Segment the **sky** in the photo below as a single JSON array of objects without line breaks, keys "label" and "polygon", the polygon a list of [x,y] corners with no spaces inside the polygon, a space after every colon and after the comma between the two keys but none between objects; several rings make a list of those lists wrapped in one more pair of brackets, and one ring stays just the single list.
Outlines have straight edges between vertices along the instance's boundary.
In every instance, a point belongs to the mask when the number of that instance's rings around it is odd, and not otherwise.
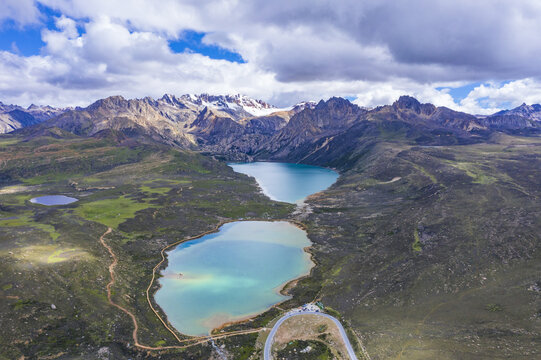
[{"label": "sky", "polygon": [[404,94],[414,96],[421,101],[475,114],[488,114],[525,103],[541,103],[541,40],[541,0],[527,0],[275,0],[0,0],[0,102],[24,105],[85,106],[98,99],[113,95],[121,95],[127,98],[160,97],[165,93],[180,95],[187,93],[233,94],[239,93],[263,100],[277,106],[287,106],[306,100],[326,99],[332,96],[342,96],[361,106],[371,107],[391,103]]}]

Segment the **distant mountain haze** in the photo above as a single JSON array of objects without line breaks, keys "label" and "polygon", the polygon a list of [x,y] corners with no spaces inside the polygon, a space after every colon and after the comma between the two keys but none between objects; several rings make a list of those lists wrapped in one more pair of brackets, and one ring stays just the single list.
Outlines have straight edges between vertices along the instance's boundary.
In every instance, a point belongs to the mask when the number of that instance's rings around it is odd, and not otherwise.
[{"label": "distant mountain haze", "polygon": [[7,105],[0,102],[0,133],[6,133],[17,129],[36,124],[54,117],[68,110],[68,108],[56,108],[48,106],[38,106],[33,104],[26,108],[16,105]]}]

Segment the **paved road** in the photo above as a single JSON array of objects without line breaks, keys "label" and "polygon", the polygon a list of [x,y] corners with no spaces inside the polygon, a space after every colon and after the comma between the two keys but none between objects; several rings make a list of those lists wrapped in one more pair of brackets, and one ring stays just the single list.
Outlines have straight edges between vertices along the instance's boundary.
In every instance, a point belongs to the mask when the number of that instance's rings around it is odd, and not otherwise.
[{"label": "paved road", "polygon": [[327,314],[319,312],[311,311],[305,311],[303,312],[294,312],[288,313],[278,320],[278,321],[273,327],[266,341],[264,349],[264,360],[271,360],[271,349],[274,337],[276,332],[282,323],[287,319],[291,317],[300,315],[313,314],[325,317],[333,321],[337,326],[343,339],[347,349],[349,356],[351,360],[357,360],[357,358],[349,340],[343,327],[339,320]]}]

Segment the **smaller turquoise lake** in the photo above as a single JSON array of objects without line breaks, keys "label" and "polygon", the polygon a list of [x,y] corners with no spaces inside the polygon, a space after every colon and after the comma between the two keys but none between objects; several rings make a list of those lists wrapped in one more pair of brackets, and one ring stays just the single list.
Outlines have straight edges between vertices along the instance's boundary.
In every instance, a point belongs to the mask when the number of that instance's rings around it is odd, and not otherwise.
[{"label": "smaller turquoise lake", "polygon": [[155,295],[156,302],[164,310],[170,323],[181,333],[189,335],[206,335],[213,329],[227,322],[240,320],[261,313],[273,305],[288,298],[278,293],[284,284],[293,279],[308,274],[313,264],[308,254],[303,249],[311,244],[305,232],[288,222],[242,221],[223,225],[218,232],[179,245],[168,253],[168,265],[159,281],[161,287]]},{"label": "smaller turquoise lake", "polygon": [[273,200],[293,203],[297,203],[304,200],[307,196],[324,190],[331,186],[338,178],[338,173],[330,169],[320,167],[301,164],[269,162],[253,162],[251,163],[232,163],[228,164],[237,172],[243,173],[250,176],[255,177],[263,192]]}]

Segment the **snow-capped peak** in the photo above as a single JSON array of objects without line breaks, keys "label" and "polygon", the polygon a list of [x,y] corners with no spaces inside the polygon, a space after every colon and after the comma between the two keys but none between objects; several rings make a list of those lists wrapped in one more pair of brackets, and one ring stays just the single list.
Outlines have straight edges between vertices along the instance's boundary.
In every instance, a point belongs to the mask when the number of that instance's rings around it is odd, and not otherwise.
[{"label": "snow-capped peak", "polygon": [[165,105],[185,109],[191,108],[201,110],[205,107],[228,114],[235,119],[266,116],[277,112],[288,111],[293,111],[293,113],[297,113],[307,108],[313,109],[317,103],[312,101],[307,101],[285,108],[278,108],[263,101],[239,94],[227,95],[212,95],[204,93],[202,94],[185,94],[178,97],[170,94],[166,94],[157,101]]},{"label": "snow-capped peak", "polygon": [[181,100],[200,106],[204,106],[230,113],[240,113],[245,112],[245,115],[258,116],[263,116],[281,110],[261,100],[257,100],[240,94],[232,95],[217,95],[201,94],[197,95],[191,94],[187,94],[180,97]]}]

